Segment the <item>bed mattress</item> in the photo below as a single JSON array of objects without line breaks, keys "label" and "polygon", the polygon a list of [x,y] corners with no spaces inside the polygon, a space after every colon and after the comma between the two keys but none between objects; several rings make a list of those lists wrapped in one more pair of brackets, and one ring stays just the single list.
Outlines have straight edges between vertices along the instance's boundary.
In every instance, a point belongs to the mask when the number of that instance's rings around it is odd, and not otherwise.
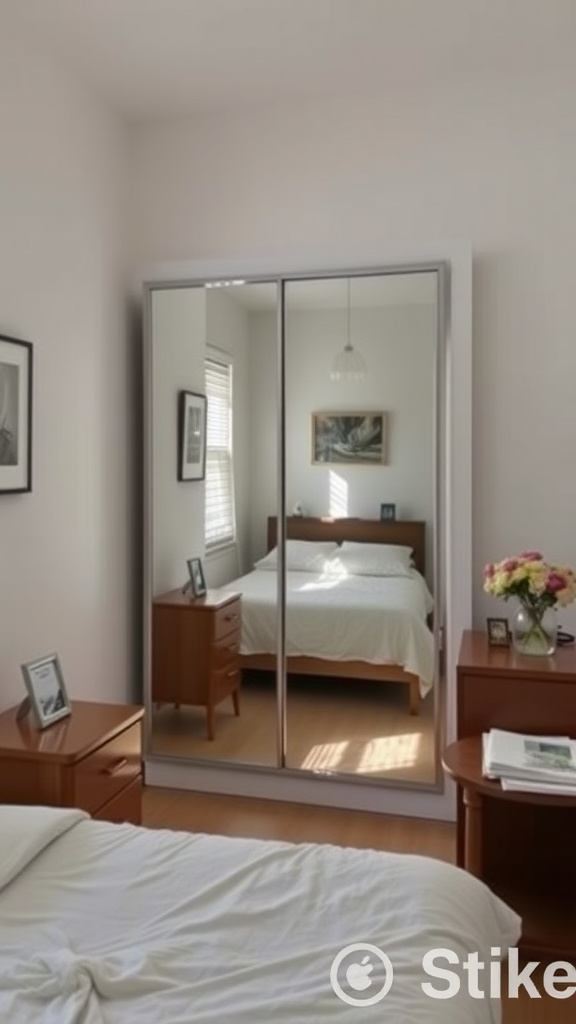
[{"label": "bed mattress", "polygon": [[[428,693],[434,681],[434,638],[425,621],[432,608],[432,600],[424,579],[415,569],[402,576],[339,576],[335,574],[290,571],[286,573],[286,656],[305,656],[337,661],[363,661],[373,664],[394,664],[419,677],[422,698]],[[242,593],[242,625],[241,654],[274,654],[277,641],[277,574],[266,570],[256,570],[227,584],[226,589]]]},{"label": "bed mattress", "polygon": [[[430,948],[449,947],[460,959],[477,950],[487,960],[492,946],[505,948],[518,940],[520,919],[476,879],[450,865],[424,857],[324,846],[302,845],[146,829],[91,820],[81,811],[46,808],[2,807],[0,815],[0,1020],[16,1024],[38,1021],[68,1024],[249,1024],[260,1021],[287,1024],[349,1024],[359,1021],[395,1024],[494,1024],[500,1020],[499,1000],[471,998],[463,986],[451,1000],[436,1000],[423,992],[422,958]],[[387,953],[394,967],[393,985],[383,1000],[360,1010],[335,994],[330,980],[332,963],[346,946],[367,943]],[[344,977],[337,984],[354,997],[363,998],[362,992]],[[372,981],[378,985],[378,961]]]}]

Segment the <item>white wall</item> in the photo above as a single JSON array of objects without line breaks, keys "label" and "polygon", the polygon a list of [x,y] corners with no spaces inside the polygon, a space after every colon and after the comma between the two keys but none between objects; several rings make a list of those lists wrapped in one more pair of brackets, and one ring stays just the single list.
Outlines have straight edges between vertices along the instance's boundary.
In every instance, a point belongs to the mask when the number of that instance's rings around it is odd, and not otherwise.
[{"label": "white wall", "polygon": [[33,491],[27,495],[0,494],[0,709],[10,706],[25,695],[19,664],[57,650],[71,698],[122,700],[129,696],[134,669],[135,609],[132,594],[139,538],[133,496],[140,471],[132,448],[133,388],[126,314],[126,260],[127,156],[125,131],[116,117],[47,56],[4,27],[0,41],[0,333],[30,340],[34,346]]},{"label": "white wall", "polygon": [[[484,562],[534,545],[552,558],[576,563],[575,482],[571,471],[576,423],[573,384],[576,374],[576,305],[573,300],[576,259],[573,228],[576,211],[576,136],[573,129],[576,75],[561,74],[416,93],[274,111],[173,122],[139,129],[134,135],[133,226],[137,263],[274,252],[280,259],[307,252],[319,251],[379,250],[445,239],[470,241],[474,254],[473,476],[474,620],[482,628],[486,614],[506,614],[507,607],[483,594],[481,575]],[[564,625],[575,625],[574,608],[561,617]]]},{"label": "white wall", "polygon": [[206,298],[203,288],[154,289],[150,294],[151,350],[150,383],[152,454],[151,474],[152,512],[152,597],[183,585],[187,579],[186,558],[204,556],[204,517],[205,481],[178,481],[177,466],[179,393],[184,390],[203,394],[205,378]]},{"label": "white wall", "polygon": [[[380,502],[394,502],[397,507],[397,517],[427,522],[428,569],[432,568],[434,431],[434,387],[436,310],[423,304],[354,310],[353,343],[364,356],[369,370],[362,381],[331,381],[329,372],[335,352],[345,344],[342,310],[330,312],[289,312],[287,318],[286,357],[286,453],[286,503],[288,512],[300,498],[308,515],[346,516],[379,519]],[[311,459],[311,413],[322,411],[351,412],[382,411],[386,413],[386,460],[384,465],[313,465]]]}]

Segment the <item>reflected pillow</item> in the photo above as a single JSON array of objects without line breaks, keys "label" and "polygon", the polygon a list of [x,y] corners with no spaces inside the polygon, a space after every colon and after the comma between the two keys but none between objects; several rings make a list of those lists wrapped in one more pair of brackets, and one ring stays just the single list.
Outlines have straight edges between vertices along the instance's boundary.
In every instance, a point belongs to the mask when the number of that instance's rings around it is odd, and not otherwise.
[{"label": "reflected pillow", "polygon": [[412,576],[412,548],[400,545],[354,542],[343,542],[334,557],[333,562],[337,562],[339,567],[351,575],[394,576]]},{"label": "reflected pillow", "polygon": [[[321,542],[298,540],[286,540],[286,569],[290,571],[306,571],[319,573],[324,571],[331,557],[338,550],[338,545],[334,542]],[[254,569],[277,570],[277,547],[275,547],[262,559],[256,562]]]}]

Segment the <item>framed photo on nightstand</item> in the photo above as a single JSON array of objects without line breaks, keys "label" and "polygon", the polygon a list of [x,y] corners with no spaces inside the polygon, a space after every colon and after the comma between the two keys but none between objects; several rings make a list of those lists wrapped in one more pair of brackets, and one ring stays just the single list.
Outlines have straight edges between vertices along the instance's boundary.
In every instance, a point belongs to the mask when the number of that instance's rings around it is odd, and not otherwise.
[{"label": "framed photo on nightstand", "polygon": [[489,645],[494,646],[509,647],[511,643],[511,637],[507,618],[487,618],[487,627],[488,641]]},{"label": "framed photo on nightstand", "polygon": [[40,728],[42,729],[71,714],[71,708],[68,698],[60,664],[57,654],[52,654],[46,657],[21,665],[28,694],[29,704],[34,712]]}]

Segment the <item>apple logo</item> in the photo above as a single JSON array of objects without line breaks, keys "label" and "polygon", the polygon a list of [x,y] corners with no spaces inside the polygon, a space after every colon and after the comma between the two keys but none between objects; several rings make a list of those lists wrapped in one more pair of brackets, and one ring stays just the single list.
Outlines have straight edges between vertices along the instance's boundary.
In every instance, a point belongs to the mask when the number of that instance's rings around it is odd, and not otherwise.
[{"label": "apple logo", "polygon": [[350,964],[346,972],[346,979],[351,988],[357,991],[362,991],[369,987],[372,983],[369,975],[373,970],[373,965],[369,963],[369,955],[366,955],[360,963],[355,962]]}]

